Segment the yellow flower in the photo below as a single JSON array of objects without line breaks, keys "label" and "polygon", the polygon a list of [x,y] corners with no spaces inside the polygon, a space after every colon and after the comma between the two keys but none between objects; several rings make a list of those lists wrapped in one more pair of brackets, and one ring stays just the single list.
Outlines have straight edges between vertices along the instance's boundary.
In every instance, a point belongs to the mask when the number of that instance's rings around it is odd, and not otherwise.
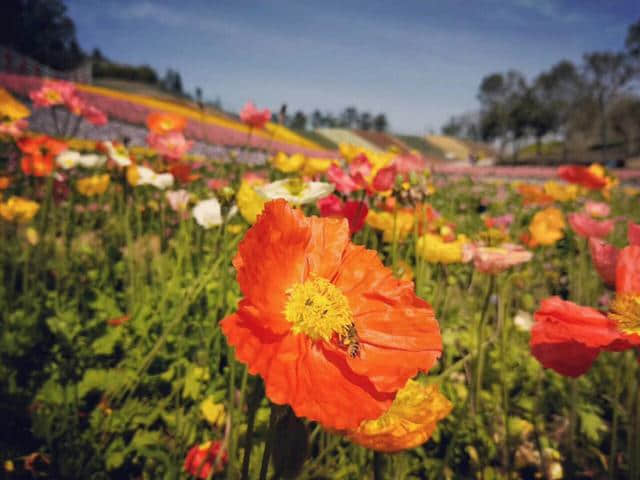
[{"label": "yellow flower", "polygon": [[550,207],[536,213],[533,218],[529,226],[529,231],[531,234],[534,244],[543,245],[552,245],[564,237],[564,229],[566,225],[564,219],[562,212],[558,209],[554,207]]},{"label": "yellow flower", "polygon": [[32,227],[28,227],[25,231],[25,237],[28,243],[32,246],[34,246],[38,244],[39,238],[38,232]]},{"label": "yellow flower", "polygon": [[380,212],[374,210],[370,210],[366,218],[366,224],[375,229],[383,232],[383,241],[391,243],[395,240],[402,241],[412,232],[414,223],[414,216],[412,212],[404,210],[399,210],[394,213],[384,211]]},{"label": "yellow flower", "polygon": [[330,168],[334,160],[327,158],[312,157],[307,159],[307,160],[303,167],[303,175],[314,176],[325,173]]},{"label": "yellow flower", "polygon": [[461,234],[457,236],[457,240],[450,242],[446,242],[438,235],[427,233],[419,238],[416,245],[416,251],[417,255],[432,263],[442,263],[446,264],[455,263],[460,263],[468,260],[464,254],[464,247],[468,242],[467,237]]},{"label": "yellow flower", "polygon": [[291,173],[300,170],[305,163],[306,159],[304,155],[297,153],[290,156],[283,152],[278,152],[271,160],[272,164],[275,169],[283,173]]},{"label": "yellow flower", "polygon": [[27,223],[35,216],[39,209],[39,203],[20,197],[12,196],[5,202],[0,203],[0,217],[8,221],[15,221],[18,223]]},{"label": "yellow flower", "polygon": [[101,195],[104,194],[108,187],[110,182],[110,178],[108,174],[103,174],[84,178],[77,180],[76,187],[79,193],[88,197]]},{"label": "yellow flower", "polygon": [[640,190],[639,188],[631,187],[624,187],[624,192],[627,196],[631,196],[632,197],[640,194]]},{"label": "yellow flower", "polygon": [[414,448],[424,443],[431,437],[437,426],[438,422],[446,417],[451,412],[452,406],[451,402],[439,392],[438,386],[434,384],[425,386],[414,380],[409,380],[403,389],[398,391],[397,395],[388,411],[377,419],[364,421],[357,430],[348,432],[347,437],[352,441],[367,448],[385,452],[393,452]]},{"label": "yellow flower", "polygon": [[9,187],[11,183],[11,181],[10,177],[6,176],[0,176],[0,190],[3,190]]},{"label": "yellow flower", "polygon": [[126,172],[126,176],[128,183],[132,186],[136,186],[140,178],[139,172],[137,167],[136,165],[132,165],[127,168]]},{"label": "yellow flower", "polygon": [[568,184],[564,185],[554,181],[549,181],[544,184],[544,192],[555,200],[561,202],[566,202],[571,201],[576,199],[579,193],[580,189],[579,185],[573,184]]},{"label": "yellow flower", "polygon": [[[266,199],[257,193],[250,182],[243,180],[236,196],[236,202],[241,215],[251,224],[255,223],[258,215],[262,212]],[[261,184],[265,182],[260,182]]]},{"label": "yellow flower", "polygon": [[5,117],[12,121],[21,119],[29,116],[30,112],[28,108],[23,105],[19,102],[4,89],[0,87],[0,121]]},{"label": "yellow flower", "polygon": [[200,410],[206,421],[213,426],[222,427],[225,423],[225,408],[223,404],[219,404],[214,402],[212,397],[208,396],[200,405]]}]

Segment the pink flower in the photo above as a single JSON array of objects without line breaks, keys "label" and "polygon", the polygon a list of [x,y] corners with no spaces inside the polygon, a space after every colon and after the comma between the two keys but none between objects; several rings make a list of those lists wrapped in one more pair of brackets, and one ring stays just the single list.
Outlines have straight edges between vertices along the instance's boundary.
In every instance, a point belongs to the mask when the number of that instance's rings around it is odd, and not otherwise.
[{"label": "pink flower", "polygon": [[77,116],[81,116],[87,107],[87,106],[83,99],[78,96],[74,93],[65,98],[65,104],[72,113]]},{"label": "pink flower", "polygon": [[630,221],[628,223],[628,230],[627,234],[628,238],[629,245],[640,245],[640,224],[635,224]]},{"label": "pink flower", "polygon": [[372,186],[375,191],[381,192],[389,190],[393,187],[397,173],[397,169],[395,165],[392,165],[387,167],[380,169],[373,180]]},{"label": "pink flower", "polygon": [[353,179],[364,187],[367,185],[366,178],[371,174],[372,166],[365,154],[361,153],[354,158],[351,162],[349,166],[349,172]]},{"label": "pink flower", "polygon": [[148,144],[160,154],[174,160],[180,159],[192,146],[194,142],[186,140],[183,134],[178,132],[172,132],[162,135],[152,133],[148,135],[147,140]]},{"label": "pink flower", "polygon": [[599,221],[593,220],[590,216],[584,213],[573,213],[569,215],[569,223],[576,234],[585,237],[590,237],[603,238],[609,235],[613,231],[615,224],[615,220]]},{"label": "pink flower", "polygon": [[69,82],[45,79],[39,90],[30,93],[29,95],[35,106],[40,107],[50,107],[67,103],[71,98],[75,96],[75,88],[74,84]]},{"label": "pink flower", "polygon": [[189,192],[183,189],[172,191],[167,191],[165,195],[170,206],[173,211],[180,213],[186,211],[189,202],[190,196]]},{"label": "pink flower", "polygon": [[528,251],[519,245],[509,243],[505,243],[498,247],[476,246],[471,246],[470,252],[472,256],[476,270],[482,273],[495,274],[499,273],[513,266],[530,261],[533,256],[532,252]]},{"label": "pink flower", "polygon": [[320,211],[321,216],[328,217],[347,218],[349,225],[350,233],[353,234],[359,231],[364,225],[365,220],[368,213],[368,207],[364,202],[358,201],[348,201],[344,203],[335,195],[330,195],[318,201],[317,205]]},{"label": "pink flower", "polygon": [[257,109],[253,103],[250,101],[248,101],[240,112],[240,118],[242,122],[251,127],[259,129],[262,129],[265,125],[271,118],[271,113],[269,109],[265,109],[261,111]]},{"label": "pink flower", "polygon": [[82,115],[87,121],[96,126],[104,125],[108,123],[108,119],[105,113],[101,110],[91,105],[86,105],[83,111],[82,110]]},{"label": "pink flower", "polygon": [[425,159],[421,156],[413,154],[409,154],[407,155],[401,155],[397,156],[394,160],[394,164],[397,168],[397,172],[404,175],[416,171],[422,171],[426,168],[426,164]]},{"label": "pink flower", "polygon": [[487,217],[485,220],[485,224],[488,228],[492,228],[507,229],[513,223],[514,219],[514,214],[506,214],[501,216],[495,217]]},{"label": "pink flower", "polygon": [[336,188],[336,190],[346,195],[347,195],[362,188],[351,176],[339,167],[335,165],[332,165],[327,172],[327,176],[330,182],[334,184]]},{"label": "pink flower", "polygon": [[598,238],[589,238],[589,248],[594,266],[600,276],[605,284],[610,287],[614,287],[616,278],[616,268],[619,251],[616,247]]},{"label": "pink flower", "polygon": [[8,122],[0,122],[0,134],[8,135],[14,138],[20,137],[27,128],[28,126],[28,122],[25,118],[12,121]]},{"label": "pink flower", "polygon": [[207,187],[212,190],[219,190],[229,185],[229,180],[225,179],[213,178],[215,179],[209,179],[207,182]]},{"label": "pink flower", "polygon": [[601,202],[587,201],[585,204],[584,209],[589,215],[593,217],[600,218],[607,217],[610,213],[611,210],[609,205],[605,203]]}]

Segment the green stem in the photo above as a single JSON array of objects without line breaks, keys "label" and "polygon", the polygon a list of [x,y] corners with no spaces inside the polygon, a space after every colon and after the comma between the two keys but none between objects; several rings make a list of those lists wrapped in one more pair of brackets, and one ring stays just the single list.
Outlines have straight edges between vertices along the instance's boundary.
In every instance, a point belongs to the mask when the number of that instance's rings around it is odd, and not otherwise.
[{"label": "green stem", "polygon": [[621,378],[621,368],[615,368],[614,385],[614,390],[612,402],[613,414],[611,432],[611,448],[609,460],[609,477],[611,480],[615,479],[616,472],[617,440],[618,440],[617,435],[619,419],[619,410],[618,406],[619,402]]},{"label": "green stem", "polygon": [[262,458],[261,467],[259,476],[259,480],[266,480],[269,468],[269,464],[271,456],[271,450],[273,442],[275,438],[275,429],[277,418],[277,413],[276,406],[272,404],[271,408],[268,432],[264,450]]},{"label": "green stem", "polygon": [[264,391],[263,384],[260,378],[255,378],[254,387],[248,401],[247,424],[247,429],[245,437],[244,453],[241,476],[241,480],[248,480],[249,474],[250,459],[253,445],[253,438],[255,419],[256,413],[260,404],[261,400],[264,395]]},{"label": "green stem", "polygon": [[382,480],[384,477],[384,458],[382,453],[374,450],[373,457],[373,476],[374,480]]},{"label": "green stem", "polygon": [[477,347],[477,356],[475,377],[475,384],[473,402],[474,410],[477,414],[479,406],[479,398],[482,387],[482,383],[484,363],[484,328],[491,297],[495,288],[495,276],[491,275],[489,278],[489,284],[483,304],[480,319],[478,323],[476,334],[477,338],[476,349]]}]

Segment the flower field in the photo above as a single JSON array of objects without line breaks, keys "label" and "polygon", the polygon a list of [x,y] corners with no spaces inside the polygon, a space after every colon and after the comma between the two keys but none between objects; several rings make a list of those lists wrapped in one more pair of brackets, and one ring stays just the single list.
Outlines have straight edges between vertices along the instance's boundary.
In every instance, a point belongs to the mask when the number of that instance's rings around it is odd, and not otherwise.
[{"label": "flower field", "polygon": [[[33,113],[6,91],[0,90],[0,259],[2,322],[0,327],[1,451],[5,478],[132,479],[222,478],[235,479],[430,479],[453,478],[504,479],[640,478],[640,184],[636,173],[610,172],[599,165],[524,170],[495,168],[476,177],[478,170],[430,169],[420,155],[368,149],[366,144],[341,144],[340,153],[324,151],[268,123],[270,112],[248,104],[241,113],[242,128],[225,119],[195,120],[186,112],[59,81],[16,84],[2,76],[2,83],[32,101]],[[74,124],[108,128],[115,117],[136,124],[143,147],[130,147],[117,138],[92,141],[72,138]],[[29,130],[35,117],[50,119],[60,135],[46,135]],[[192,155],[200,140],[237,147]],[[515,174],[536,182],[510,181]],[[247,161],[254,154],[267,162]]]}]

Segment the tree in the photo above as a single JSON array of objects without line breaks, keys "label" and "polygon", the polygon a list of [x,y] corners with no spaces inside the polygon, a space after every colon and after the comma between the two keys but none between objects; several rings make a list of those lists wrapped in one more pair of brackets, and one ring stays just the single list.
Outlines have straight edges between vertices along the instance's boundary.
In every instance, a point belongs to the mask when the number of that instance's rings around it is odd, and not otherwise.
[{"label": "tree", "polygon": [[379,113],[381,114],[376,115],[373,120],[373,127],[375,131],[380,132],[384,132],[387,130],[388,126],[388,122],[385,114],[383,113]]},{"label": "tree", "polygon": [[307,122],[307,118],[306,116],[302,111],[298,110],[299,111],[296,111],[290,124],[289,125],[292,129],[299,130],[304,130],[306,127]]},{"label": "tree", "polygon": [[598,106],[600,121],[601,158],[603,163],[606,163],[607,133],[607,115],[610,104],[632,78],[633,70],[625,54],[609,52],[592,52],[584,55],[584,75],[587,88],[589,93],[596,102]]},{"label": "tree", "polygon": [[350,106],[345,108],[340,116],[340,120],[339,125],[344,128],[354,128],[357,126],[358,118],[358,112],[355,106]]},{"label": "tree", "polygon": [[3,0],[0,4],[0,44],[5,45],[54,69],[65,70],[76,68],[84,60],[85,56],[78,44],[74,23],[66,13],[66,7],[61,0]]},{"label": "tree", "polygon": [[463,126],[461,122],[457,118],[452,116],[445,125],[441,126],[441,133],[444,135],[456,137],[460,136],[462,133]]},{"label": "tree", "polygon": [[367,131],[372,129],[373,123],[372,115],[368,112],[363,112],[359,115],[358,120],[358,127],[362,130]]},{"label": "tree", "polygon": [[311,122],[312,128],[316,129],[322,127],[324,124],[324,118],[321,112],[317,109],[313,111],[311,118]]}]

